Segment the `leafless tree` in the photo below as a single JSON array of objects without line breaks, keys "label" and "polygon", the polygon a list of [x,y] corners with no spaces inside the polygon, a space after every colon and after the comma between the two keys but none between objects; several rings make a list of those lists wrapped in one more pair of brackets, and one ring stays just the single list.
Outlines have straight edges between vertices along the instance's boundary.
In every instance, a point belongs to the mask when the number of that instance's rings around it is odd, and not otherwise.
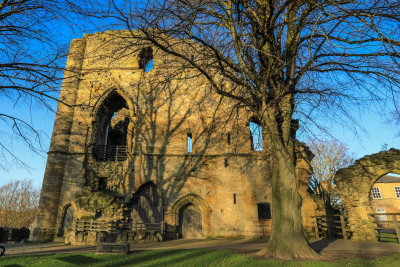
[{"label": "leafless tree", "polygon": [[36,152],[43,152],[39,130],[35,128],[28,116],[21,116],[21,114],[30,114],[31,108],[52,109],[51,101],[57,101],[58,92],[61,79],[62,70],[59,66],[65,54],[64,49],[56,42],[52,32],[55,26],[60,26],[64,17],[61,1],[27,0],[1,0],[0,5],[0,95],[2,100],[12,103],[19,112],[15,113],[9,110],[0,112],[0,121],[2,129],[2,137],[0,143],[0,168],[7,168],[11,161],[20,166],[27,166],[16,155],[7,141],[15,137],[26,144],[30,149]]},{"label": "leafless tree", "polygon": [[[102,19],[108,19],[110,28],[128,28],[131,32],[131,40],[147,41],[157,48],[185,62],[188,67],[196,70],[208,79],[210,86],[221,96],[233,99],[252,112],[268,135],[267,140],[271,147],[274,162],[272,176],[272,226],[271,237],[265,249],[261,250],[260,255],[285,259],[319,257],[309,246],[301,226],[301,198],[298,192],[296,172],[296,155],[295,150],[297,123],[292,119],[297,118],[312,123],[317,121],[318,115],[325,114],[325,119],[339,118],[346,120],[350,119],[348,106],[370,100],[379,100],[399,93],[399,20],[400,2],[392,0],[348,1],[282,0],[278,1],[240,0],[211,1],[207,0],[154,0],[141,2],[124,0],[92,1],[70,6],[78,13]],[[220,80],[227,80],[233,86],[225,86]]]},{"label": "leafless tree", "polygon": [[338,141],[334,140],[326,141],[328,140],[316,140],[315,139],[306,143],[314,155],[311,165],[313,169],[313,173],[309,181],[309,190],[314,194],[323,200],[327,214],[337,213],[341,206],[339,197],[334,182],[334,178],[337,171],[342,168],[346,167],[354,162],[354,157],[350,154],[346,145]]},{"label": "leafless tree", "polygon": [[[392,113],[388,122],[397,126],[399,126],[400,124],[400,106],[397,101],[397,103],[395,103],[394,110]],[[382,146],[382,150],[387,150],[387,143]],[[400,131],[397,131],[397,136],[400,136]],[[385,146],[386,144],[386,147],[383,146]]]},{"label": "leafless tree", "polygon": [[0,187],[0,226],[4,227],[15,228],[29,227],[33,222],[36,217],[37,210],[40,191],[32,186],[32,180],[23,179],[25,180],[18,180],[12,181],[5,185]]}]

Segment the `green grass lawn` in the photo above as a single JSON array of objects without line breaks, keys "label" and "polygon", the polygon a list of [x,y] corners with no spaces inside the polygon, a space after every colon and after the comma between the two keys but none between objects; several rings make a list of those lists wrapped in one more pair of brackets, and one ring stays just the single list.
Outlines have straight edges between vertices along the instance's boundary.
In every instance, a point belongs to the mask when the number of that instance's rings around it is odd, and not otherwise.
[{"label": "green grass lawn", "polygon": [[112,255],[88,253],[60,254],[41,256],[5,256],[0,258],[0,266],[16,267],[23,266],[38,266],[42,267],[49,266],[53,267],[74,266],[133,266],[137,267],[148,266],[160,267],[171,266],[238,266],[242,267],[263,266],[341,266],[400,266],[400,255],[380,257],[375,260],[367,259],[347,259],[339,261],[326,262],[316,261],[294,261],[284,262],[273,260],[263,260],[255,259],[238,254],[228,250],[191,249],[189,250],[158,250],[133,252],[128,255]]}]

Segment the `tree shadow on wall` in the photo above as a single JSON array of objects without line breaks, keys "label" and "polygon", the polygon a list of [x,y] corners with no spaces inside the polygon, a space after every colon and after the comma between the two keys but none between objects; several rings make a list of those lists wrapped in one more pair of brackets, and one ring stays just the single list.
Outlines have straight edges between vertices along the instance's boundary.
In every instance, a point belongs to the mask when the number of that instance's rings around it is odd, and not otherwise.
[{"label": "tree shadow on wall", "polygon": [[[133,210],[139,215],[139,220],[143,222],[161,222],[154,218],[154,213],[159,212],[161,206],[165,212],[165,207],[172,205],[183,194],[191,192],[196,193],[197,189],[193,187],[189,188],[182,192],[188,181],[195,182],[195,179],[209,179],[200,174],[210,158],[207,153],[213,144],[215,136],[215,131],[220,125],[214,118],[218,112],[218,105],[213,109],[201,110],[200,106],[208,89],[203,87],[204,91],[194,95],[188,89],[184,89],[185,82],[175,83],[170,79],[149,86],[147,91],[142,89],[140,84],[137,85],[137,96],[134,103],[136,114],[134,121],[134,128],[130,150],[132,154],[129,165],[133,168],[129,175],[125,175],[124,186],[126,195],[134,191],[130,205]],[[187,139],[190,134],[193,150],[189,153]],[[142,187],[150,183],[153,185],[151,190]],[[155,216],[159,218],[164,216]]]},{"label": "tree shadow on wall", "polygon": [[[102,190],[108,194],[113,195],[124,202],[124,215],[127,220],[149,223],[163,220],[166,207],[170,206],[183,195],[191,193],[198,193],[197,185],[204,186],[201,181],[211,179],[202,171],[208,168],[208,162],[214,159],[216,155],[210,153],[210,149],[215,151],[215,144],[220,141],[221,129],[227,124],[227,117],[220,112],[223,102],[221,97],[213,95],[210,88],[198,73],[184,73],[183,68],[173,67],[166,61],[164,68],[159,66],[149,73],[142,73],[140,79],[134,82],[127,88],[116,86],[105,92],[98,99],[104,99],[103,103],[99,103],[98,113],[93,115],[96,119],[91,129],[87,134],[84,186],[93,193],[100,191],[105,178],[107,182]],[[126,161],[100,162],[93,157],[92,147],[109,143],[108,125],[123,107],[129,109],[129,124],[126,128]],[[187,139],[190,134],[193,151],[187,151]],[[118,100],[114,109],[110,100]],[[107,98],[107,94],[115,96]],[[134,214],[140,218],[132,218]]]}]

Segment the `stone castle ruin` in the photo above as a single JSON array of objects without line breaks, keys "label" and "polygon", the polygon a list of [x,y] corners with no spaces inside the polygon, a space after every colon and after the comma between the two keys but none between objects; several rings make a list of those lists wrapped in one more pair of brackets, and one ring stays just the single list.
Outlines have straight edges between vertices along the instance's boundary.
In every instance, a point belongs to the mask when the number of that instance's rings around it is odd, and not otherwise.
[{"label": "stone castle ruin", "polygon": [[[335,180],[341,200],[346,211],[348,218],[349,231],[352,233],[351,239],[356,240],[363,240],[376,241],[379,232],[377,224],[371,216],[374,212],[371,207],[371,200],[372,198],[371,189],[376,181],[383,176],[389,173],[393,173],[400,174],[400,150],[393,148],[389,150],[366,156],[358,160],[352,165],[346,168],[341,169],[336,173]],[[394,198],[389,201],[395,203]]]},{"label": "stone castle ruin", "polygon": [[[157,240],[179,238],[235,237],[245,236],[259,238],[269,235],[271,223],[271,170],[272,158],[269,151],[268,134],[259,124],[251,112],[236,105],[233,101],[215,94],[202,76],[184,63],[147,44],[130,39],[127,31],[114,31],[85,35],[80,39],[72,40],[50,146],[40,201],[39,212],[32,238],[43,240],[65,239],[69,243],[91,242],[95,243],[104,240],[115,240],[126,241],[138,239]],[[303,223],[306,230],[310,233],[316,207],[313,201],[307,194],[308,177],[311,172],[309,162],[313,155],[299,142],[297,171],[300,191],[303,198]],[[203,61],[195,47],[182,47],[194,60]],[[222,86],[232,86],[227,82],[221,79]]]}]

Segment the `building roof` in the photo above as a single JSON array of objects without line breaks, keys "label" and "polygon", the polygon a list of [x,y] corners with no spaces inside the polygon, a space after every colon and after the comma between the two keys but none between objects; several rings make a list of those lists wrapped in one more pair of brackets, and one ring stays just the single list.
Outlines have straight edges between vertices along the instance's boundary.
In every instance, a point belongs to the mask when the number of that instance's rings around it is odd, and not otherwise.
[{"label": "building roof", "polygon": [[389,175],[385,175],[383,176],[376,181],[376,183],[400,183],[400,176]]}]

